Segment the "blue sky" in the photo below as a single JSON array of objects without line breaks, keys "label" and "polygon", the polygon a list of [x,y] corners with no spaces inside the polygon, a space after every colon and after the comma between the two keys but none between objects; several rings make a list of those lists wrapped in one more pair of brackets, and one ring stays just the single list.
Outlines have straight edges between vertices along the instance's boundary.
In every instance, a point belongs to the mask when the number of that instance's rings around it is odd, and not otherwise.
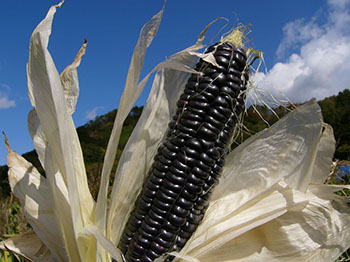
[{"label": "blue sky", "polygon": [[[313,97],[320,99],[337,93],[345,88],[349,88],[350,52],[350,5],[349,0],[282,0],[252,0],[248,2],[241,0],[221,0],[216,2],[205,0],[168,0],[160,29],[146,55],[143,75],[168,56],[194,43],[199,32],[210,22],[219,16],[229,18],[229,28],[238,21],[246,24],[251,23],[251,46],[263,51],[267,67],[267,72],[259,74],[256,80],[260,87],[278,96],[282,93],[295,102],[305,101]],[[55,16],[49,49],[60,72],[72,62],[84,39],[88,40],[87,52],[78,70],[80,85],[80,95],[74,119],[78,127],[96,116],[112,110],[118,106],[132,52],[141,28],[163,6],[163,0],[114,1],[106,0],[98,2],[90,0],[80,1],[66,0]],[[4,131],[9,139],[11,147],[19,153],[30,151],[33,147],[27,128],[27,115],[31,107],[27,94],[26,77],[26,65],[30,35],[39,22],[43,19],[50,6],[59,2],[46,0],[24,1],[1,0],[0,8],[0,131]],[[218,31],[226,22],[220,20],[207,34],[207,43],[211,42]],[[6,147],[0,143],[0,165],[5,164],[6,158]],[[141,105],[145,103],[149,89],[149,84],[136,104]]]}]

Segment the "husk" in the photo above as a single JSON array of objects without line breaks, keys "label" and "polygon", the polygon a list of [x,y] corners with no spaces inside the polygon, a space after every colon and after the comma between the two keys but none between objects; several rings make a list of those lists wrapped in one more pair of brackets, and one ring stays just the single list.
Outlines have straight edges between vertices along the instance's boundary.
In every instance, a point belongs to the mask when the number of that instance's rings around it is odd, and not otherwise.
[{"label": "husk", "polygon": [[[340,189],[336,186],[317,184],[310,184],[310,182],[324,181],[327,177],[329,168],[316,175],[314,167],[323,166],[323,161],[329,163],[334,151],[334,136],[328,125],[322,132],[323,123],[318,105],[312,101],[292,112],[268,129],[257,134],[246,141],[227,156],[222,179],[214,192],[212,201],[201,224],[180,253],[198,259],[202,262],[216,260],[225,261],[332,261],[349,247],[350,227],[350,211],[347,207],[348,198],[336,196],[333,192]],[[337,248],[330,248],[328,243],[337,244]]]},{"label": "husk", "polygon": [[15,236],[10,239],[0,242],[0,249],[10,251],[14,253],[31,261],[39,262],[62,261],[52,257],[50,251],[42,241],[38,237],[32,230],[28,232],[22,233]]},{"label": "husk", "polygon": [[[59,261],[67,260],[64,246],[64,242],[60,234],[53,206],[53,202],[51,197],[50,188],[46,179],[38,172],[34,166],[9,148],[7,144],[8,150],[7,163],[9,170],[8,174],[10,186],[13,193],[20,201],[25,217],[46,247],[50,250],[53,258]],[[10,241],[12,246],[17,248],[16,253],[25,256],[33,257],[35,253],[30,253],[32,250],[32,245],[38,245],[35,241],[25,249],[23,253],[19,251],[24,249],[20,246],[16,247],[16,243],[21,244],[20,238],[15,238],[12,242]]]},{"label": "husk", "polygon": [[88,188],[82,153],[79,141],[71,115],[74,111],[78,86],[78,81],[76,71],[85,49],[84,44],[72,65],[68,66],[60,78],[51,56],[47,48],[51,31],[52,21],[58,5],[51,7],[46,17],[37,27],[31,36],[28,62],[27,66],[28,92],[31,102],[36,110],[29,115],[30,131],[36,148],[47,177],[54,205],[54,210],[69,258],[74,261],[79,261],[80,258],[89,262],[91,250],[95,246],[91,243],[82,243],[78,241],[78,232],[86,225],[92,223],[94,212],[94,202]]}]

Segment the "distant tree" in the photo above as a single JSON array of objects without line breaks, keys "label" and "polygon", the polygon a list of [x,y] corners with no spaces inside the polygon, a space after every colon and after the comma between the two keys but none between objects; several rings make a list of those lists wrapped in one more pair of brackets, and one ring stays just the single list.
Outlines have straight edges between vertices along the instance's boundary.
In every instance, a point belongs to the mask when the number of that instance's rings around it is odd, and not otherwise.
[{"label": "distant tree", "polygon": [[350,91],[348,88],[343,91],[338,93],[338,95],[326,98],[319,102],[325,122],[329,124],[333,127],[335,138],[336,138],[337,146],[335,154],[335,157],[341,160],[345,160],[350,159]]}]

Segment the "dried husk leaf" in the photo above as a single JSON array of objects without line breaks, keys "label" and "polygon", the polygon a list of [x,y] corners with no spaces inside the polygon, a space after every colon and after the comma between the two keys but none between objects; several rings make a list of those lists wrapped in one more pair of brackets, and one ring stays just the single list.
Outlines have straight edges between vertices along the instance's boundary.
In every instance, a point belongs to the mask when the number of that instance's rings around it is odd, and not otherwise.
[{"label": "dried husk leaf", "polygon": [[[209,251],[200,255],[193,255],[202,262],[207,262],[215,260],[222,261],[241,261],[247,262],[270,261],[274,262],[283,261],[322,261],[326,262],[333,261],[349,247],[349,235],[350,212],[346,204],[344,199],[334,194],[329,194],[327,199],[321,198],[309,190],[305,193],[290,188],[293,197],[299,197],[307,199],[306,206],[299,206],[290,209],[283,215],[228,241],[223,245],[215,249],[208,245]],[[254,206],[253,209],[259,209],[259,206]],[[276,202],[270,202],[272,206]]]},{"label": "dried husk leaf", "polygon": [[[113,243],[103,235],[99,228],[95,225],[91,224],[87,226],[80,233],[80,237],[84,238],[84,237],[92,235],[96,239],[98,243],[103,249],[106,252],[108,252],[109,256],[113,258],[115,262],[124,262],[121,251],[116,247],[114,243]],[[96,261],[110,261],[108,257],[107,259],[104,253],[104,252],[97,252]]]},{"label": "dried husk leaf", "polygon": [[[71,115],[73,108],[68,106],[67,98],[59,75],[49,52],[47,48],[53,19],[57,6],[52,6],[44,20],[38,25],[31,36],[29,57],[27,67],[28,87],[28,91],[31,102],[35,109],[40,125],[43,134],[42,139],[46,139],[47,148],[45,150],[45,154],[43,166],[46,172],[53,195],[56,212],[59,216],[58,221],[66,242],[67,251],[71,260],[78,261],[77,254],[84,261],[90,261],[91,249],[94,249],[93,238],[90,243],[78,243],[78,233],[84,226],[93,222],[94,218],[94,202],[88,188],[87,181],[83,159],[79,141]],[[63,185],[65,184],[68,192],[70,212],[66,210],[66,203],[60,203],[59,191],[65,191],[65,189],[58,189],[56,184],[57,177],[63,178]],[[66,226],[64,219],[72,221],[73,230]],[[76,87],[78,86],[77,79],[73,77],[72,83]],[[79,55],[75,62],[80,61]],[[78,244],[78,248],[74,247]],[[75,253],[79,250],[79,254]],[[74,70],[75,64],[72,69]]]},{"label": "dried husk leaf", "polygon": [[336,142],[333,134],[333,130],[330,125],[324,124],[322,135],[318,146],[318,150],[313,168],[312,176],[309,183],[318,184],[323,184],[327,179],[330,173],[331,166],[335,149]]},{"label": "dried husk leaf", "polygon": [[51,257],[50,252],[42,241],[38,237],[33,231],[22,233],[15,236],[10,239],[0,242],[0,249],[10,251],[16,254],[29,260],[29,261],[38,262],[61,261]]},{"label": "dried husk leaf", "polygon": [[[201,224],[198,229],[180,253],[198,259],[202,262],[215,260],[226,261],[332,261],[349,247],[350,233],[350,211],[347,207],[348,198],[336,196],[333,192],[341,189],[339,186],[308,184],[306,190],[297,186],[304,183],[301,170],[307,170],[312,173],[315,169],[302,168],[305,164],[312,167],[320,161],[331,158],[334,147],[334,138],[330,128],[326,126],[321,134],[323,125],[318,106],[315,102],[311,102],[290,113],[270,128],[250,138],[228,155],[223,179],[215,190],[214,198]],[[338,247],[329,248],[329,242]],[[291,175],[302,177],[290,179]],[[322,171],[324,180],[327,172]],[[315,157],[305,157],[306,153]],[[275,145],[274,138],[280,143]],[[302,156],[295,156],[296,151]]]},{"label": "dried husk leaf", "polygon": [[312,158],[307,156],[310,154],[314,155],[321,135],[322,127],[322,118],[319,106],[313,100],[293,111],[270,127],[249,138],[226,157],[226,161],[220,182],[213,193],[212,200],[214,201],[224,196],[233,192],[243,194],[239,198],[241,202],[234,205],[238,207],[258,195],[262,193],[277,183],[282,180],[289,180],[289,185],[297,188],[298,181],[302,179],[304,175],[302,171],[307,170],[307,165],[313,166]]},{"label": "dried husk leaf", "polygon": [[66,67],[60,76],[66,98],[67,105],[69,113],[72,114],[75,112],[76,104],[78,99],[79,93],[79,85],[77,69],[80,65],[83,56],[85,55],[86,51],[87,44],[87,40],[85,39],[84,43],[81,47],[76,56],[72,64]]},{"label": "dried husk leaf", "polygon": [[55,214],[53,207],[52,195],[47,180],[42,176],[40,174],[33,165],[13,151],[12,151],[8,145],[7,165],[9,169],[8,174],[10,186],[13,193],[20,201],[26,219],[43,242],[50,250],[52,255],[56,260],[61,261],[67,260],[66,253],[64,247],[64,242],[59,231]]},{"label": "dried husk leaf", "polygon": [[135,47],[129,68],[124,90],[121,99],[109,142],[107,148],[103,166],[102,175],[96,210],[96,223],[101,230],[105,233],[107,212],[107,195],[110,175],[116,154],[123,123],[128,115],[143,89],[144,86],[138,85],[140,74],[144,63],[144,59],[147,49],[151,43],[157,32],[162,18],[164,7],[164,5],[162,10],[152,17],[152,19],[142,27],[139,38]]}]

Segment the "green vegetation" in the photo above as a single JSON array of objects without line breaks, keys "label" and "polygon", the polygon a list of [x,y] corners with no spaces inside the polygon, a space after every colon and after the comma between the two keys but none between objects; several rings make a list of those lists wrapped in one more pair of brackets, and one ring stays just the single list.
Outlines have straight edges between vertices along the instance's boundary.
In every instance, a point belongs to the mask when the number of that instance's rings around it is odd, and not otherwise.
[{"label": "green vegetation", "polygon": [[337,148],[335,154],[335,158],[342,160],[350,160],[350,90],[346,89],[343,91],[338,93],[338,95],[327,98],[319,102],[324,117],[324,121],[332,126],[334,130],[334,134],[336,139],[337,144]]},{"label": "green vegetation", "polygon": [[[114,110],[104,115],[100,116],[77,129],[83,152],[90,190],[94,198],[96,199],[99,187],[100,176],[104,156],[110,134],[113,126],[114,120],[117,110]],[[341,162],[349,165],[350,155],[350,90],[346,89],[335,96],[329,97],[319,102],[324,117],[324,121],[333,127],[337,145],[335,154],[335,158],[341,160],[349,160],[345,162]],[[14,234],[26,231],[30,228],[25,220],[19,204],[17,200],[12,198],[11,191],[8,183],[7,174],[8,168],[5,166],[0,166],[0,240],[5,239]],[[244,120],[244,128],[236,143],[239,144],[251,135],[262,130],[268,126],[274,123],[292,109],[292,106],[274,108],[275,115],[267,106],[257,106],[258,113],[251,107],[247,109],[247,113]],[[118,161],[130,135],[138,120],[142,112],[143,107],[134,107],[125,121],[121,136],[116,159],[114,165],[110,185],[112,185],[113,177]],[[35,151],[31,151],[22,155],[30,162],[45,176],[44,170],[41,166]],[[0,261],[24,261],[17,258],[12,254],[0,252]],[[349,177],[345,177],[342,182],[336,181],[334,176],[329,179],[328,183],[337,183],[350,184]],[[350,253],[348,250],[339,261],[349,261]],[[338,194],[345,194],[349,196],[350,192],[342,192]]]},{"label": "green vegetation", "polygon": [[[0,240],[8,238],[20,233],[30,230],[30,225],[26,221],[20,205],[19,205],[18,201],[14,199],[12,194],[5,198],[0,198]],[[28,260],[21,258],[13,253],[0,251],[0,262],[14,262],[19,261],[23,262]]]}]

